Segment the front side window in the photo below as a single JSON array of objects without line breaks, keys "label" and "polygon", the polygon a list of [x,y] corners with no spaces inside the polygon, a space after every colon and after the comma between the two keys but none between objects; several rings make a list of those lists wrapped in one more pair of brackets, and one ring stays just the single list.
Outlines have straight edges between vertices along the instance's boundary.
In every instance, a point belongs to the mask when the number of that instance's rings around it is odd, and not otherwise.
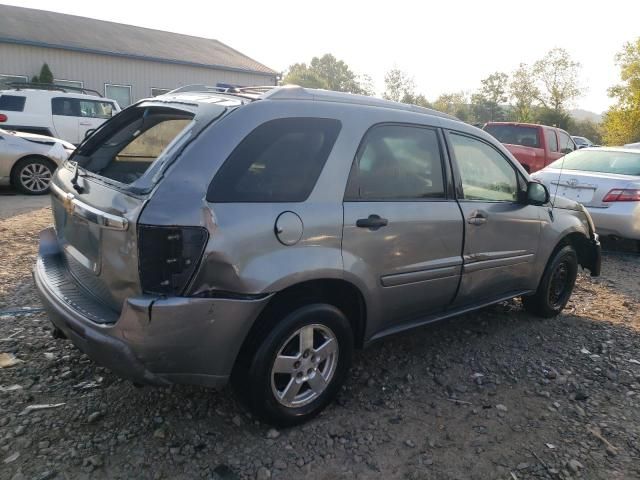
[{"label": "front side window", "polygon": [[241,141],[222,166],[210,184],[207,195],[207,202],[302,202],[310,195],[332,149],[341,127],[339,120],[321,118],[284,118],[267,122],[259,126]]},{"label": "front side window", "polygon": [[0,95],[0,110],[22,112],[24,108],[26,100],[26,97],[22,96],[12,95]]},{"label": "front side window", "polygon": [[560,152],[565,153],[569,153],[575,150],[575,146],[570,136],[566,132],[559,131],[558,133],[560,145]]},{"label": "front side window", "polygon": [[108,102],[81,100],[80,103],[80,113],[82,117],[96,118],[105,119],[111,118],[113,111],[113,104],[110,102]]},{"label": "front side window", "polygon": [[558,142],[556,134],[554,130],[549,129],[545,129],[545,134],[547,138],[547,146],[550,152],[559,152],[558,146]]},{"label": "front side window", "polygon": [[426,128],[397,125],[376,126],[367,133],[356,158],[350,177],[346,195],[346,199],[375,200],[399,200],[441,198],[445,197],[444,181],[441,156],[438,138],[436,131]]},{"label": "front side window", "polygon": [[517,175],[513,167],[504,156],[491,146],[479,140],[466,136],[452,133],[449,137],[458,167],[462,183],[464,200],[516,202],[518,197],[518,186]]},{"label": "front side window", "polygon": [[128,106],[132,103],[131,94],[131,86],[123,85],[105,84],[105,97],[116,101],[121,108],[124,108]]}]

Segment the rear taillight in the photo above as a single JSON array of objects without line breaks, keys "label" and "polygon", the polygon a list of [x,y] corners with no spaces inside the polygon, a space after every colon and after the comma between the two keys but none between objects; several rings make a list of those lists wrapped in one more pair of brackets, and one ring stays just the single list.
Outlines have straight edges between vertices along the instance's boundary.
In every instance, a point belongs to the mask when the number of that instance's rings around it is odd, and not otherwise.
[{"label": "rear taillight", "polygon": [[206,229],[199,227],[165,227],[138,225],[138,234],[139,271],[142,289],[146,293],[169,295],[179,295],[183,294],[201,259],[208,237],[208,233]]},{"label": "rear taillight", "polygon": [[3,114],[0,114],[0,123],[6,122],[8,119],[7,115]]},{"label": "rear taillight", "polygon": [[605,196],[602,201],[605,202],[615,202],[636,201],[640,201],[640,189],[611,189]]}]

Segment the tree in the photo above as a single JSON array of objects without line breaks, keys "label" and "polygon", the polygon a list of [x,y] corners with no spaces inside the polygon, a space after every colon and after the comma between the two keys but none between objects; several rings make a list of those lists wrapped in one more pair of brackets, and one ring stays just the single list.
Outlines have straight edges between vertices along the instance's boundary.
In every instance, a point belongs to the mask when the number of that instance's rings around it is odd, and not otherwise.
[{"label": "tree", "polygon": [[619,144],[631,143],[640,141],[640,37],[634,41],[626,43],[621,51],[616,56],[616,63],[620,66],[622,83],[609,89],[609,95],[616,99],[616,103],[606,112],[603,123],[603,141],[608,144]]},{"label": "tree", "polygon": [[573,119],[570,123],[568,131],[573,135],[586,137],[587,138],[596,144],[602,144],[602,132],[601,125],[591,120],[586,119],[584,120],[579,120]]},{"label": "tree", "polygon": [[54,77],[47,63],[44,63],[40,70],[40,74],[32,77],[32,83],[49,84],[54,84]]},{"label": "tree", "polygon": [[415,94],[415,84],[413,78],[400,69],[395,68],[387,71],[384,78],[385,90],[383,94],[383,98],[394,101],[399,102],[405,99],[413,98]]},{"label": "tree", "polygon": [[293,64],[288,70],[287,74],[282,83],[296,84],[307,87],[316,88],[323,88],[331,90],[338,91],[362,94],[366,94],[367,92],[360,83],[357,76],[344,61],[336,59],[336,57],[330,54],[326,54],[321,57],[313,57],[309,65],[302,63]]},{"label": "tree", "polygon": [[455,93],[445,93],[439,96],[433,103],[433,108],[438,111],[452,115],[463,121],[467,121],[470,117],[470,115],[467,98],[464,92],[457,92]]},{"label": "tree", "polygon": [[502,119],[502,111],[500,105],[505,103],[507,100],[508,75],[501,72],[496,72],[481,80],[481,88],[479,93],[475,95],[477,103],[483,107],[482,110],[486,109],[488,116],[487,120],[492,121]]},{"label": "tree", "polygon": [[530,67],[523,63],[511,74],[511,80],[508,86],[508,93],[512,100],[513,108],[514,120],[520,122],[532,122],[534,113],[534,104],[540,93],[535,83],[533,73]]},{"label": "tree", "polygon": [[552,110],[557,114],[565,111],[568,104],[581,95],[582,92],[577,79],[580,68],[580,63],[572,60],[568,52],[561,48],[554,48],[547,53],[541,60],[536,61],[533,67],[533,72],[541,87],[538,92],[537,99],[545,108]]}]

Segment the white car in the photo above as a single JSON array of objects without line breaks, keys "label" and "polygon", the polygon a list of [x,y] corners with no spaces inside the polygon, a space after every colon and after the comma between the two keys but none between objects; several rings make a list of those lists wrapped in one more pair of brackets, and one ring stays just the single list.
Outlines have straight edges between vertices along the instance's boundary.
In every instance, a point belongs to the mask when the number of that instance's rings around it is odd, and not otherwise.
[{"label": "white car", "polygon": [[26,84],[7,90],[0,90],[0,128],[9,130],[40,134],[55,137],[77,145],[83,141],[88,131],[95,129],[118,112],[120,108],[115,100],[108,99],[98,96],[100,94],[91,95],[84,93],[69,93],[70,87],[59,87],[54,85],[45,87]]},{"label": "white car", "polygon": [[531,176],[548,186],[553,203],[556,195],[570,198],[583,204],[588,210],[595,224],[597,232],[601,235],[637,240],[640,248],[640,150],[616,147],[583,148],[566,155]]},{"label": "white car", "polygon": [[635,142],[637,143],[632,143],[624,145],[625,148],[640,149],[640,142]]},{"label": "white car", "polygon": [[29,133],[7,131],[0,128],[0,185],[11,185],[22,193],[36,195],[48,193],[52,176],[57,167],[63,163],[75,149],[74,145],[60,139]]}]

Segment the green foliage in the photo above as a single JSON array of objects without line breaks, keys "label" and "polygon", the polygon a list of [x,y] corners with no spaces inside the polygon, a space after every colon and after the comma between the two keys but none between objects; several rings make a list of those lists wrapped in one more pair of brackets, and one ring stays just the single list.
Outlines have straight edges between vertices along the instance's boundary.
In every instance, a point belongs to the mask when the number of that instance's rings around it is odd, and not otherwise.
[{"label": "green foliage", "polygon": [[39,82],[39,77],[36,75],[34,75],[31,80],[31,84],[32,83],[36,84],[41,82]]},{"label": "green foliage", "polygon": [[541,60],[536,61],[533,67],[533,72],[541,87],[539,90],[537,97],[542,106],[559,113],[566,109],[569,103],[581,95],[582,91],[577,80],[579,71],[581,66],[579,62],[573,61],[567,51],[561,48],[554,48],[547,53]]},{"label": "green foliage", "polygon": [[283,84],[294,84],[311,88],[321,88],[330,90],[362,94],[367,94],[371,92],[371,83],[369,77],[367,84],[363,86],[358,77],[349,67],[344,61],[336,59],[332,54],[326,54],[321,57],[313,57],[309,65],[302,63],[297,63],[290,66],[283,80]]},{"label": "green foliage", "polygon": [[573,119],[570,123],[568,131],[573,135],[586,137],[587,138],[596,144],[601,144],[603,140],[602,139],[602,130],[601,125],[591,120],[577,120]]},{"label": "green foliage", "polygon": [[498,121],[504,118],[501,105],[505,103],[508,98],[507,94],[508,78],[507,74],[500,72],[496,72],[481,80],[481,87],[480,91],[472,96],[471,101],[473,113],[476,121],[480,123],[484,123],[488,121]]},{"label": "green foliage", "polygon": [[[383,94],[383,98],[393,101],[399,102],[404,100],[413,98],[415,94],[415,84],[413,78],[400,69],[395,68],[387,71],[384,78],[385,90]],[[404,102],[408,104],[412,102]]]},{"label": "green foliage", "polygon": [[531,68],[522,62],[519,67],[513,73],[510,81],[508,85],[508,93],[512,100],[512,120],[520,122],[532,122],[534,119],[534,103],[540,94],[535,82]]},{"label": "green foliage", "polygon": [[606,112],[603,124],[603,139],[606,144],[618,145],[640,141],[640,37],[634,41],[626,43],[621,51],[616,56],[616,62],[620,67],[620,74],[622,83],[613,87],[609,91],[609,95],[616,99],[616,103]]},{"label": "green foliage", "polygon": [[566,130],[570,130],[571,121],[572,121],[570,114],[562,110],[558,111],[544,106],[535,109],[534,114],[534,122],[544,125],[553,126]]},{"label": "green foliage", "polygon": [[471,117],[471,113],[469,110],[467,98],[464,92],[457,92],[455,93],[446,93],[439,96],[432,104],[434,109],[454,116],[463,121],[468,121]]},{"label": "green foliage", "polygon": [[53,84],[54,80],[54,77],[47,63],[44,63],[41,69],[38,79],[38,83],[45,84]]}]

